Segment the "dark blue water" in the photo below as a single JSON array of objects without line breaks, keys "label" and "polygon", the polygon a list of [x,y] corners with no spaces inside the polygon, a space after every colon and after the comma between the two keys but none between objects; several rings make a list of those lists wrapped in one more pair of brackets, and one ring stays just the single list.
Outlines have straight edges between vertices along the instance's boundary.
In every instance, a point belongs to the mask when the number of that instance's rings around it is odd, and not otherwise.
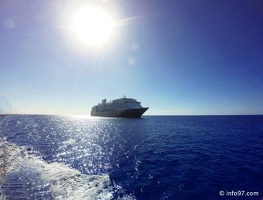
[{"label": "dark blue water", "polygon": [[0,117],[0,161],[1,189],[2,197],[13,199],[167,199],[261,199],[263,195],[263,116],[146,116],[141,119],[101,118],[68,116],[6,115]]}]

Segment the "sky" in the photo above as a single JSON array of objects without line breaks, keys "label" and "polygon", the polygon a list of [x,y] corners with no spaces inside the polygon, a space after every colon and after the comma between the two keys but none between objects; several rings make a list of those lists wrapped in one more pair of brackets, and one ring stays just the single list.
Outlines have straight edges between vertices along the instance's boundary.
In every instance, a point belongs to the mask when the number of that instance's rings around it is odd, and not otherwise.
[{"label": "sky", "polygon": [[[7,1],[1,0],[0,5],[0,114],[65,114],[90,115],[91,107],[99,103],[103,99],[111,100],[125,96],[136,99],[149,108],[145,115],[208,115],[263,114],[263,2],[254,0],[131,0],[88,0],[84,1],[62,0],[41,0],[37,1],[29,0],[13,0]],[[100,46],[89,45],[77,38],[70,28],[74,14],[78,9],[90,4],[100,7],[110,14],[115,22],[114,30],[108,41]]]}]

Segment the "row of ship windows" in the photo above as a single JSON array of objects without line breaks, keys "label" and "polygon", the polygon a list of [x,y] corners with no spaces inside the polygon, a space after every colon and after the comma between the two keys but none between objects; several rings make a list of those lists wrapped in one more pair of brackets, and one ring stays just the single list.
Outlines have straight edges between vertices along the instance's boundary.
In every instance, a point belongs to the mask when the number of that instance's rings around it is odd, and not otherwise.
[{"label": "row of ship windows", "polygon": [[[111,105],[106,105],[108,104],[104,105],[103,105],[99,107],[96,106],[94,109],[94,111],[100,111],[104,110],[102,111],[109,110],[113,109],[112,103]],[[133,102],[131,103],[126,103],[126,106],[129,108],[140,108],[141,106],[139,102]]]}]

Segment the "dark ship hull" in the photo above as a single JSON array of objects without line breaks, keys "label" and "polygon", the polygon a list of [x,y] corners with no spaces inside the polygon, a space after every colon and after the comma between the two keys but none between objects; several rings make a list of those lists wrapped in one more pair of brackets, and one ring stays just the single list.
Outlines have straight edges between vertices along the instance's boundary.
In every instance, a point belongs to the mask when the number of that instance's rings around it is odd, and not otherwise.
[{"label": "dark ship hull", "polygon": [[91,116],[109,117],[114,117],[131,118],[140,118],[143,114],[148,108],[132,108],[134,109],[117,110],[107,111],[103,111],[99,112],[93,111],[91,112]]}]

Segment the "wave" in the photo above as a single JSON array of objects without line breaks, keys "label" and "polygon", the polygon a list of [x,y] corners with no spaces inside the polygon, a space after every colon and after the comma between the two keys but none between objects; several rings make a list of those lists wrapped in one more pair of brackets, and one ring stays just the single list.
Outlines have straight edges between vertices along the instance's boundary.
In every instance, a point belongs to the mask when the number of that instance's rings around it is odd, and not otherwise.
[{"label": "wave", "polygon": [[47,163],[36,156],[28,153],[29,148],[25,146],[20,147],[7,141],[1,141],[0,156],[0,184],[1,188],[0,199],[59,199],[104,199],[135,199],[134,195],[126,194],[121,187],[112,182],[108,174],[96,175],[92,175],[82,174],[77,170],[68,167],[60,163]]}]

